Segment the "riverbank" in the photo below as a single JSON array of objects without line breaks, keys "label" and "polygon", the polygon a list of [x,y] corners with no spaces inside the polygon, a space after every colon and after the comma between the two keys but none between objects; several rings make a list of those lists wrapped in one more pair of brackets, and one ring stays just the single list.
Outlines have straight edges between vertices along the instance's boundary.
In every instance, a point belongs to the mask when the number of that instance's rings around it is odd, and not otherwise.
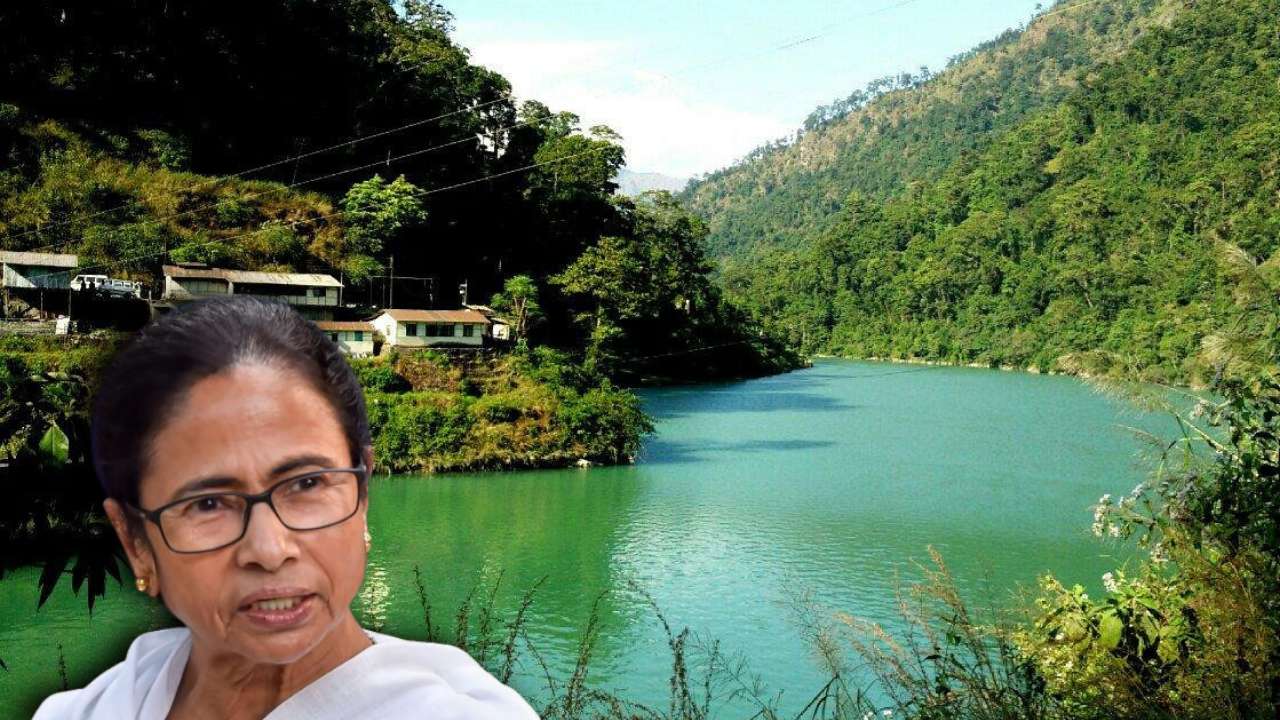
[{"label": "riverbank", "polygon": [[[1073,358],[1066,364],[1072,369],[1066,370],[1043,369],[1035,365],[1023,366],[956,361],[917,357],[893,357],[844,355],[824,353],[814,353],[810,357],[816,359],[830,359],[944,367],[958,367],[1028,373],[1036,375],[1073,377],[1088,380],[1102,379],[1123,382],[1150,382],[1139,378],[1128,377],[1122,373],[1094,371],[1078,358]],[[1180,383],[1157,383],[1170,387],[1201,391],[1207,389],[1208,385],[1200,380],[1193,380]]]},{"label": "riverbank", "polygon": [[635,395],[584,369],[562,353],[541,348],[530,351],[454,360],[437,352],[394,353],[382,358],[352,360],[352,365],[364,386],[377,466],[389,472],[441,472],[577,466],[634,462],[642,437],[654,428]]}]

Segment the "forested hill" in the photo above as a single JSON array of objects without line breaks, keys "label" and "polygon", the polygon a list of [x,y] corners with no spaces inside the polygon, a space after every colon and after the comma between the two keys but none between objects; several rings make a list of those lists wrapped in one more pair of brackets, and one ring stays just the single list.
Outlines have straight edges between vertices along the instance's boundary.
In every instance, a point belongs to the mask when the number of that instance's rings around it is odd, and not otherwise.
[{"label": "forested hill", "polygon": [[1106,0],[1099,2],[1060,0],[1023,29],[1011,31],[951,60],[946,69],[933,75],[927,69],[878,80],[844,98],[814,111],[795,137],[761,146],[736,165],[710,174],[689,187],[682,196],[710,225],[709,251],[716,256],[740,254],[758,245],[795,246],[826,226],[850,191],[857,190],[872,199],[883,199],[901,192],[909,183],[934,179],[965,151],[983,149],[996,132],[1012,127],[1040,109],[1055,104],[1072,92],[1100,61],[1118,56],[1150,27],[1169,23],[1183,5],[1173,0]]},{"label": "forested hill", "polygon": [[625,156],[621,138],[606,126],[583,128],[571,109],[552,109],[535,101],[516,103],[506,78],[470,61],[468,50],[453,41],[453,16],[435,0],[388,0],[172,2],[159,0],[50,1],[14,0],[0,6],[0,249],[77,253],[83,269],[161,286],[164,262],[198,261],[233,269],[324,272],[342,278],[356,317],[390,301],[387,278],[394,265],[396,304],[408,307],[457,307],[462,282],[469,301],[539,311],[524,324],[528,341],[570,350],[607,375],[629,382],[760,374],[792,366],[736,309],[723,304],[703,254],[704,226],[664,194],[636,199],[614,195]]},{"label": "forested hill", "polygon": [[1126,52],[1094,69],[1060,102],[1034,113],[1013,129],[996,134],[982,152],[963,155],[936,178],[884,202],[851,193],[833,225],[802,248],[765,251],[725,273],[730,295],[750,302],[766,326],[806,349],[854,356],[915,357],[957,362],[1114,372],[1155,380],[1192,381],[1210,376],[1202,340],[1223,328],[1259,336],[1277,333],[1273,318],[1260,311],[1233,315],[1233,301],[1246,291],[1280,294],[1280,35],[1276,31],[1280,0],[1188,1],[1168,28],[1151,28]]}]

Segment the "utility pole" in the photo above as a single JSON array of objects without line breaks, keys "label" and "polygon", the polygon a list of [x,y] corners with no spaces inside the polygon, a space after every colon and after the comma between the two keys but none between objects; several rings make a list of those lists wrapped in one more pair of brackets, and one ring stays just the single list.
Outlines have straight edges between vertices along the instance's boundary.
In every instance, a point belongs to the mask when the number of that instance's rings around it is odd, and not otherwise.
[{"label": "utility pole", "polygon": [[394,255],[390,255],[389,274],[389,299],[387,307],[394,308]]},{"label": "utility pole", "polygon": [[459,286],[459,293],[461,297],[461,304],[466,307],[467,304],[468,294],[468,283],[465,278]]}]

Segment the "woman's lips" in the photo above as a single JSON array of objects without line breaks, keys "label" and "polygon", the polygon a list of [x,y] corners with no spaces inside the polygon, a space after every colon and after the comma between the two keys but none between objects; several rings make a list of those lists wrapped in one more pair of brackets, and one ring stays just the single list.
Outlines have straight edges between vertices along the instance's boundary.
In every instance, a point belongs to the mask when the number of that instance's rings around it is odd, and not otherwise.
[{"label": "woman's lips", "polygon": [[314,603],[315,593],[295,596],[279,597],[259,600],[239,609],[241,613],[254,624],[264,627],[277,629],[290,627],[301,624],[310,617]]}]

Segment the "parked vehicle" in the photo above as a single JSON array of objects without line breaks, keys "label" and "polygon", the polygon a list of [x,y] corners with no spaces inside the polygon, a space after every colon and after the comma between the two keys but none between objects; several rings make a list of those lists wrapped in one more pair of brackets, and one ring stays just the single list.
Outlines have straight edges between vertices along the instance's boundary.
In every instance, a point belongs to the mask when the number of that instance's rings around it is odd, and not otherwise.
[{"label": "parked vehicle", "polygon": [[105,275],[94,275],[82,274],[74,277],[71,282],[71,289],[75,291],[83,291],[93,289],[99,285],[105,283],[109,278]]},{"label": "parked vehicle", "polygon": [[83,292],[87,291],[105,297],[123,298],[128,297],[141,297],[141,284],[137,282],[110,278],[105,275],[77,275],[71,282],[72,290]]}]

